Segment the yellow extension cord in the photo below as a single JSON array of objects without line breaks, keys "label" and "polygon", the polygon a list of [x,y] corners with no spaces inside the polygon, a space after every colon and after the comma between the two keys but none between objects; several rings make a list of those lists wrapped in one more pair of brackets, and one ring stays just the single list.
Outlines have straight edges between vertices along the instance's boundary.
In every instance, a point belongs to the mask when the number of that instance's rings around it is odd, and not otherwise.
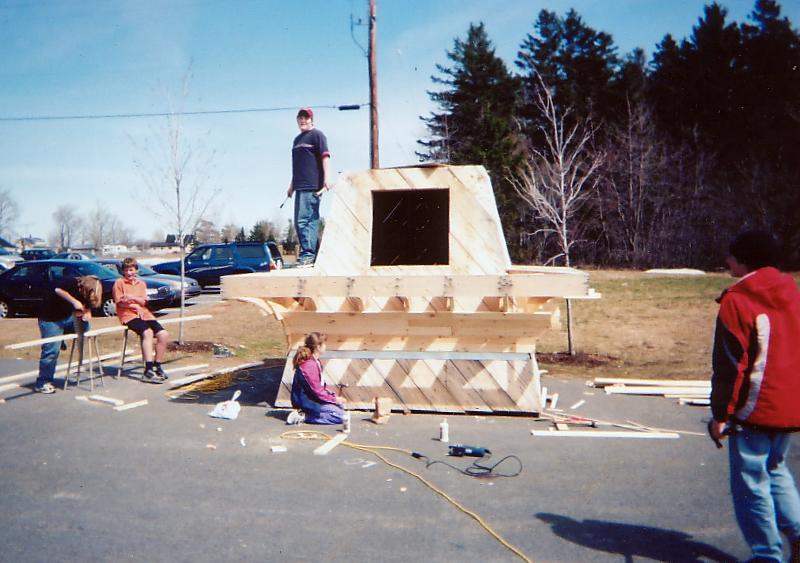
[{"label": "yellow extension cord", "polygon": [[[371,446],[342,441],[341,445],[372,454],[389,466],[399,470],[417,479],[430,489],[442,497],[464,513],[472,518],[488,533],[504,546],[527,563],[532,563],[531,559],[526,556],[522,551],[509,543],[476,513],[466,508],[453,498],[418,474],[390,461],[377,450],[394,451],[412,455],[411,451],[400,448],[385,446]],[[331,436],[323,432],[314,430],[294,430],[282,433],[280,438],[287,439],[330,440]]]}]

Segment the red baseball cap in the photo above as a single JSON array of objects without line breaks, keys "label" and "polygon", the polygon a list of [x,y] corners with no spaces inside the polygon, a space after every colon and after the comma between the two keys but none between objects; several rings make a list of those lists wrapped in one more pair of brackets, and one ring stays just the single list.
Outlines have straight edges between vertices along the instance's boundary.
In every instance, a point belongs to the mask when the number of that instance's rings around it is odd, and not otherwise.
[{"label": "red baseball cap", "polygon": [[314,119],[314,115],[312,109],[307,107],[304,107],[299,109],[297,116],[298,117],[305,113],[309,118],[313,120]]}]

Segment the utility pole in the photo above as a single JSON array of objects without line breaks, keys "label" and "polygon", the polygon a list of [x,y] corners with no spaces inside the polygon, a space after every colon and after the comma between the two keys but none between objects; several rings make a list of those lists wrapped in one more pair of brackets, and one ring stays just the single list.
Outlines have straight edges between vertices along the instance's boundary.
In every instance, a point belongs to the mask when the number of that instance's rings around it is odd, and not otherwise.
[{"label": "utility pole", "polygon": [[369,47],[368,51],[369,71],[370,103],[370,164],[373,169],[379,168],[378,113],[377,79],[376,56],[376,0],[369,0]]}]

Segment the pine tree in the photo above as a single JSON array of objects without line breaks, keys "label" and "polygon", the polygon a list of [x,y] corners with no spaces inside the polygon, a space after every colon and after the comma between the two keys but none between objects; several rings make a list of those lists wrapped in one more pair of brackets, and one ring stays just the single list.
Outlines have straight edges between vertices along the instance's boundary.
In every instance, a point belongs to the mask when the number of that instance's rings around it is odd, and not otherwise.
[{"label": "pine tree", "polygon": [[430,98],[439,105],[440,111],[421,118],[428,128],[429,138],[417,141],[424,149],[416,154],[424,161],[434,161],[452,164],[479,164],[486,167],[490,175],[510,252],[515,259],[521,257],[518,237],[520,204],[519,199],[506,178],[519,162],[513,125],[516,89],[516,82],[501,59],[497,57],[482,23],[471,25],[465,40],[455,39],[453,50],[446,53],[452,67],[436,66],[441,75],[432,77],[433,83],[444,86],[442,91],[428,91]]}]

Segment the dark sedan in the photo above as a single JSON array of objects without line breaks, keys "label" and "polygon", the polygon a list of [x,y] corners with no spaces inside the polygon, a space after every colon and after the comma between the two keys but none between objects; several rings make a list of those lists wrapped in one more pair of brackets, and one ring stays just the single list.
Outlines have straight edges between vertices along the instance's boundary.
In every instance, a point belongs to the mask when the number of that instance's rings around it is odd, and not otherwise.
[{"label": "dark sedan", "polygon": [[[164,274],[160,274],[144,264],[139,263],[138,272],[139,277],[145,280],[157,280],[169,284],[172,288],[175,294],[175,300],[172,305],[175,306],[180,306],[180,297],[181,279],[179,275]],[[202,289],[197,281],[191,277],[185,276],[183,285],[184,289],[184,299],[187,300],[202,294]],[[96,261],[104,266],[111,268],[122,275],[122,260],[118,259],[102,259]]]},{"label": "dark sedan", "polygon": [[52,249],[46,248],[36,248],[32,249],[24,250],[21,254],[22,258],[29,261],[36,260],[43,260],[48,259],[55,258],[56,254]]},{"label": "dark sedan", "polygon": [[[115,316],[116,310],[112,296],[112,288],[115,281],[122,276],[95,262],[72,260],[42,260],[22,263],[0,275],[0,318],[18,314],[35,315],[46,294],[52,292],[60,280],[70,277],[79,277],[85,275],[95,275],[100,279],[103,287],[103,303],[96,313],[105,316]],[[145,280],[147,285],[148,307],[153,311],[169,306],[172,302],[175,295],[170,286],[162,282]]]}]

